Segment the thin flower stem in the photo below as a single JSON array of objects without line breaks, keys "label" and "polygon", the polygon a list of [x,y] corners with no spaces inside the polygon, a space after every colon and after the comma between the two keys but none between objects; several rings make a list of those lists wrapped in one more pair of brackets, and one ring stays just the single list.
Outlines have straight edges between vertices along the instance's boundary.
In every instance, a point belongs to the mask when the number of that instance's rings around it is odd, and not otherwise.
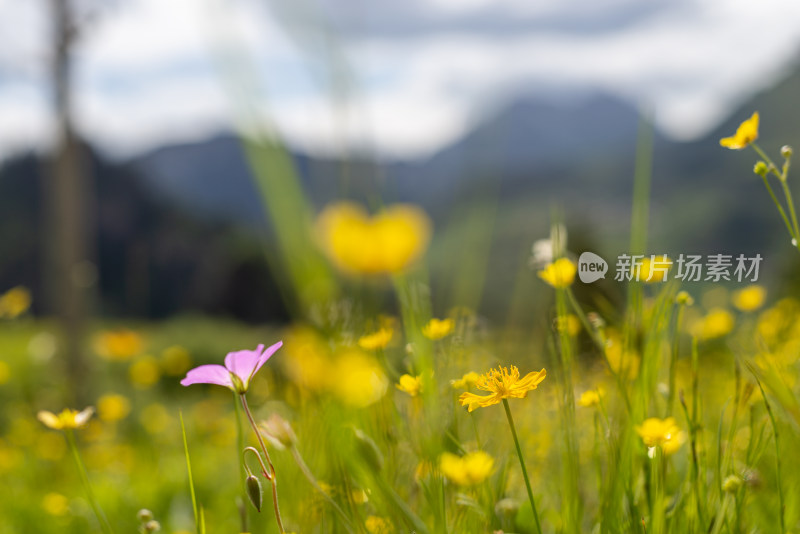
[{"label": "thin flower stem", "polygon": [[794,229],[795,245],[799,250],[800,248],[800,227],[794,205],[794,203],[788,183],[784,176],[784,178],[781,183],[786,199],[790,215]]},{"label": "thin flower stem", "polygon": [[532,490],[522,452],[517,435],[514,423],[507,399],[503,398],[503,403],[518,455],[524,480],[526,485],[527,492],[532,509],[534,519],[538,533],[542,534],[542,531]]},{"label": "thin flower stem", "polygon": [[272,486],[273,504],[277,523],[281,534],[285,534],[285,530],[283,525],[279,507],[277,488],[277,482],[274,467],[272,463],[266,446],[260,433],[247,403],[245,394],[241,394],[240,399],[246,415],[257,438],[267,463],[271,472],[271,477],[270,481]]},{"label": "thin flower stem", "polygon": [[767,163],[769,168],[781,182],[787,199],[787,203],[792,214],[792,224],[789,220],[783,207],[778,200],[773,190],[768,181],[766,174],[761,177],[772,199],[778,209],[791,236],[795,241],[795,247],[800,248],[800,226],[798,226],[797,219],[792,200],[791,193],[789,192],[785,174],[779,173],[776,166],[765,152],[755,143],[750,144],[760,157]]},{"label": "thin flower stem", "polygon": [[113,530],[97,500],[92,489],[86,470],[77,446],[73,431],[66,428],[65,433],[67,441],[77,467],[84,488],[91,506],[98,520],[103,531],[109,534],[113,534]]},{"label": "thin flower stem", "polygon": [[753,372],[762,395],[763,400],[770,420],[773,431],[776,459],[776,482],[778,491],[780,511],[779,509],[779,515],[781,530],[781,534],[786,533],[785,518],[785,504],[782,486],[779,438],[778,426],[772,409],[760,380],[755,376],[755,372]]}]

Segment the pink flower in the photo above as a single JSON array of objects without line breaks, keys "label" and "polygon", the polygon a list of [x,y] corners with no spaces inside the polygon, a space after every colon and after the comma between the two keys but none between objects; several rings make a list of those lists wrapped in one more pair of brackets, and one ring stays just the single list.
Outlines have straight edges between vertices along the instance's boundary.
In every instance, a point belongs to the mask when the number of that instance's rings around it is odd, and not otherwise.
[{"label": "pink flower", "polygon": [[282,340],[266,349],[261,344],[254,350],[244,350],[228,353],[225,358],[224,366],[214,364],[202,365],[188,371],[186,377],[180,382],[184,386],[202,383],[219,385],[224,386],[239,394],[244,394],[248,389],[250,380],[261,367],[282,345]]}]

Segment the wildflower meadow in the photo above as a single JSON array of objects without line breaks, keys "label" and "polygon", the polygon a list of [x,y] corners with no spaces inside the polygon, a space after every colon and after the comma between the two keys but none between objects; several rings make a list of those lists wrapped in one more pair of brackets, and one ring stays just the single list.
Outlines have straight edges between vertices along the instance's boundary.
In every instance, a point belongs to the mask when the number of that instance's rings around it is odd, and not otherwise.
[{"label": "wildflower meadow", "polygon": [[[423,209],[410,204],[335,202],[308,218],[292,217],[292,225],[278,225],[278,249],[269,251],[287,269],[281,292],[292,304],[292,322],[256,325],[190,316],[156,322],[93,322],[81,348],[87,355],[80,390],[75,390],[62,360],[62,334],[54,323],[29,313],[34,299],[26,287],[8,288],[0,298],[0,380],[2,396],[0,533],[343,533],[358,534],[531,533],[789,533],[800,529],[800,387],[797,377],[800,354],[800,300],[761,279],[723,291],[686,282],[688,264],[683,257],[649,253],[646,240],[648,172],[636,174],[627,261],[591,267],[571,245],[568,210],[553,213],[551,232],[537,241],[523,273],[546,298],[542,314],[525,318],[525,329],[485,323],[478,312],[457,301],[434,310],[426,262],[438,230]],[[731,188],[756,173],[787,232],[786,247],[800,253],[798,220],[792,195],[791,148],[759,147],[759,113],[755,113],[716,148],[751,152],[754,167],[731,179]],[[615,282],[622,299],[606,300],[581,278],[597,270]],[[308,209],[301,192],[285,193],[283,207],[267,206],[278,217]],[[735,258],[730,258],[726,276],[735,276]]]}]

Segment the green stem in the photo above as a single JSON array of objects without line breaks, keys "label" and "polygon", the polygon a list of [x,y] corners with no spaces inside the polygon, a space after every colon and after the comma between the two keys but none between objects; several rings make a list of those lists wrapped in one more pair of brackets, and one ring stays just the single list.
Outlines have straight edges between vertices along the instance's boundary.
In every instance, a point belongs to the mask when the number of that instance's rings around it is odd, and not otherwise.
[{"label": "green stem", "polygon": [[[800,231],[798,228],[796,215],[793,216],[794,226],[790,222],[783,207],[778,200],[767,178],[766,173],[761,177],[789,232],[792,238],[796,241],[795,245],[800,250]],[[770,171],[774,173],[779,180],[784,186],[785,195],[789,187],[785,184],[785,176],[778,172],[777,168],[770,158],[766,154],[755,142],[750,144],[760,157],[768,164]],[[794,209],[793,204],[790,200],[792,195],[789,192],[787,199],[791,212],[794,213]]]},{"label": "green stem", "polygon": [[98,502],[92,489],[85,466],[79,453],[73,431],[70,429],[65,429],[65,435],[76,465],[89,502],[98,520],[103,531],[109,534],[113,534],[113,530]]},{"label": "green stem", "polygon": [[205,531],[201,529],[198,510],[195,487],[194,487],[192,470],[188,447],[188,443],[182,411],[179,412],[185,456],[186,460],[190,492],[196,529],[197,529],[200,534]]},{"label": "green stem", "polygon": [[324,491],[303,459],[298,449],[294,446],[291,446],[291,451],[295,461],[303,474],[316,491],[318,491],[323,497],[334,509],[340,516],[348,532],[354,532],[352,523],[347,515],[331,497]]},{"label": "green stem", "polygon": [[529,478],[514,423],[507,399],[503,398],[503,403],[513,438],[520,463],[523,476],[526,486],[528,496],[532,509],[534,519],[538,533],[542,534],[542,531]]},{"label": "green stem", "polygon": [[779,498],[779,507],[780,505],[779,515],[781,528],[780,533],[784,534],[786,531],[784,515],[785,505],[784,497],[782,488],[781,473],[780,451],[779,446],[779,434],[776,420],[770,404],[767,399],[766,394],[760,380],[756,377],[757,382],[773,429],[775,449],[776,459],[776,480]]},{"label": "green stem", "polygon": [[271,461],[267,448],[259,431],[247,403],[245,394],[241,394],[240,397],[244,411],[258,440],[260,446],[270,470],[271,478],[270,480],[272,487],[273,504],[276,520],[281,534],[285,534],[279,507],[276,476],[274,467]]},{"label": "green stem", "polygon": [[800,250],[800,243],[798,239],[800,236],[800,225],[798,224],[798,220],[791,192],[787,180],[785,178],[781,180],[781,183],[789,210],[794,229],[795,241],[795,246]]}]

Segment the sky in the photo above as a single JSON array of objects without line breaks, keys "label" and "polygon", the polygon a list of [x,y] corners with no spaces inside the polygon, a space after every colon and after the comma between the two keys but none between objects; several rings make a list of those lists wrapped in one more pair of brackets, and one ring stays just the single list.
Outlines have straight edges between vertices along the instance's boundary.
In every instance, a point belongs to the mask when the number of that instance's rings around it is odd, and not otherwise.
[{"label": "sky", "polygon": [[[658,129],[674,139],[689,140],[704,135],[732,113],[742,101],[777,82],[790,68],[797,68],[800,48],[800,2],[789,0],[449,0],[74,0],[80,36],[74,50],[75,117],[78,131],[112,157],[127,158],[165,144],[200,140],[224,131],[268,131],[294,148],[315,154],[365,152],[389,159],[423,159],[458,139],[473,126],[516,98],[535,98],[558,103],[568,97],[602,90],[653,113]],[[46,148],[54,140],[48,74],[52,43],[47,0],[0,0],[0,159],[27,148]]]}]

